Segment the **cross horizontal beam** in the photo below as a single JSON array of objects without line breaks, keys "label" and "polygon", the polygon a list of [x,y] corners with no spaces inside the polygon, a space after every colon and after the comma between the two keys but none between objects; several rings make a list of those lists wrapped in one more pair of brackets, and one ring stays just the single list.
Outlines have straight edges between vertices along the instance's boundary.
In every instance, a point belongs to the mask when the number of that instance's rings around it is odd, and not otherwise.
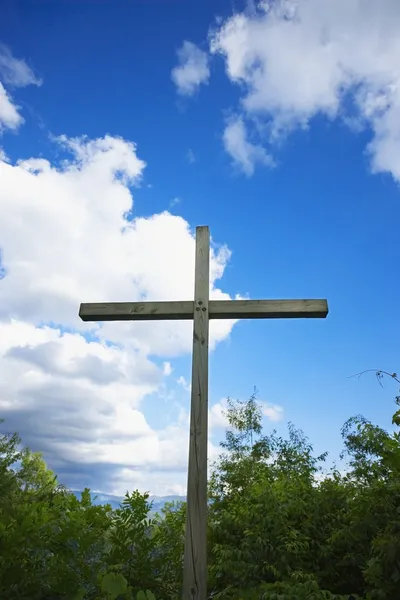
[{"label": "cross horizontal beam", "polygon": [[317,300],[221,300],[209,302],[209,318],[214,319],[232,319],[285,318],[325,318],[328,313],[328,305],[326,299],[319,299]]},{"label": "cross horizontal beam", "polygon": [[[313,300],[209,300],[209,319],[246,319],[269,318],[325,318],[329,312],[326,299],[317,299]],[[83,321],[112,321],[131,320],[135,321],[148,320],[188,320],[193,319],[194,301],[150,302],[144,302],[92,303],[84,303],[80,305],[79,315]]]},{"label": "cross horizontal beam", "polygon": [[96,303],[82,303],[80,306],[79,315],[83,321],[109,321],[132,320],[136,321],[145,320],[186,320],[193,319],[193,315],[194,305],[193,301],[174,301],[148,302],[143,302]]}]

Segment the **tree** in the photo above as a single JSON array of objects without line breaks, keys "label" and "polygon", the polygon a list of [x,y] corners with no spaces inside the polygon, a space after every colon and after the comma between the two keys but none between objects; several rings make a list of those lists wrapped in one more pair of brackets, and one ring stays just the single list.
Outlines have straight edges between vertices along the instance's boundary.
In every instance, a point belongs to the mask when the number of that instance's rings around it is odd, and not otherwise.
[{"label": "tree", "polygon": [[[268,436],[262,434],[261,411],[253,394],[247,403],[228,401],[227,417],[230,428],[227,432],[225,441],[221,445],[224,451],[214,467],[210,483],[210,495],[212,502],[210,509],[210,589],[223,589],[226,598],[242,597],[240,590],[263,590],[264,595],[269,591],[271,595],[285,588],[299,592],[299,585],[307,593],[315,586],[319,589],[315,574],[315,564],[319,550],[322,530],[326,534],[327,526],[318,501],[319,488],[315,484],[315,475],[326,455],[313,457],[312,448],[304,434],[289,424],[289,439],[282,439],[274,431]],[[324,527],[319,526],[324,520]]]},{"label": "tree", "polygon": [[246,406],[243,402],[229,402],[227,415],[230,428],[222,445],[224,451],[215,465],[210,484],[211,507],[210,532],[210,589],[219,590],[219,598],[274,598],[349,598],[350,594],[355,598],[395,600],[398,596],[400,576],[399,469],[399,433],[390,434],[360,417],[350,418],[343,428],[342,433],[350,470],[344,476],[333,468],[321,481],[315,478],[327,454],[314,458],[312,447],[303,433],[290,424],[287,439],[277,436],[275,430],[269,435],[262,434],[261,413],[252,395]]},{"label": "tree", "polygon": [[31,452],[28,448],[24,448],[21,453],[21,465],[17,472],[17,477],[20,484],[25,492],[30,492],[34,495],[43,494],[50,494],[56,490],[57,486],[57,477],[52,471],[48,469],[41,452]]},{"label": "tree", "polygon": [[[315,457],[312,445],[302,431],[289,424],[287,437],[263,433],[261,410],[254,393],[247,402],[228,400],[227,416],[229,425],[219,459],[215,462],[209,484],[209,591],[212,598],[235,600],[397,600],[400,578],[400,445],[396,412],[393,418],[394,432],[389,433],[360,416],[349,419],[342,428],[342,436],[349,469],[345,476],[332,467],[322,478],[320,472],[327,453]],[[21,441],[15,433],[0,436],[0,596],[13,600],[156,600],[174,600],[180,596],[186,505],[182,503],[165,506],[162,515],[148,516],[151,508],[147,494],[127,493],[120,508],[112,510],[110,506],[93,506],[88,488],[78,499],[57,482],[55,474],[48,469],[41,455],[21,448]]]},{"label": "tree", "polygon": [[98,576],[104,566],[104,535],[109,525],[108,513],[110,508],[91,505],[89,490],[84,492],[80,501],[74,495],[56,484],[56,476],[46,466],[40,454],[30,452],[27,448],[19,451],[21,441],[18,435],[7,434],[0,437],[0,597],[10,600],[54,600],[58,598],[74,598],[80,590],[85,592],[85,598],[98,597]]}]

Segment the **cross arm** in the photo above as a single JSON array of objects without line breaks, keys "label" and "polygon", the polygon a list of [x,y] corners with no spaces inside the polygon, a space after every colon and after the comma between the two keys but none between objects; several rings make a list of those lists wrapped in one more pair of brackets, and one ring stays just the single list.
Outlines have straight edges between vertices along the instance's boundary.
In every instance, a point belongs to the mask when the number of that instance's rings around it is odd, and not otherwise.
[{"label": "cross arm", "polygon": [[[246,319],[269,318],[325,318],[328,313],[327,300],[209,300],[209,319]],[[83,321],[159,320],[189,320],[193,318],[194,305],[193,301],[151,302],[91,303],[84,303],[80,305],[79,315]]]},{"label": "cross arm", "polygon": [[114,321],[133,320],[137,321],[142,320],[188,320],[193,318],[193,301],[152,302],[128,302],[106,303],[84,303],[80,305],[79,316],[84,321]]},{"label": "cross arm", "polygon": [[209,301],[209,315],[210,319],[247,319],[270,318],[325,318],[328,313],[328,305],[326,299],[319,299],[309,300],[231,300]]}]

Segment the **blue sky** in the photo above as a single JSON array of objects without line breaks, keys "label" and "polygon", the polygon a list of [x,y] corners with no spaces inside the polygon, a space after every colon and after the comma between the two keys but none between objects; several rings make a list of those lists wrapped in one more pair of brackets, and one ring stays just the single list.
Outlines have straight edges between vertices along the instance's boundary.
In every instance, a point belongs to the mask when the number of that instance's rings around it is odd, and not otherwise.
[{"label": "blue sky", "polygon": [[[358,413],[389,429],[395,392],[389,381],[382,390],[371,375],[360,379],[348,377],[367,368],[398,369],[396,347],[399,328],[398,244],[400,159],[400,84],[396,66],[400,58],[397,36],[400,14],[396,1],[382,0],[378,19],[373,2],[354,3],[308,0],[256,4],[143,0],[131,2],[5,2],[0,23],[0,146],[7,158],[0,162],[0,245],[5,276],[0,281],[0,347],[4,372],[0,386],[1,411],[8,429],[14,428],[34,450],[41,450],[64,484],[117,493],[136,486],[159,494],[185,491],[189,395],[184,383],[190,380],[190,328],[188,324],[119,324],[90,330],[76,318],[80,301],[135,300],[140,293],[154,299],[187,299],[192,293],[195,225],[209,224],[215,248],[214,263],[224,275],[211,283],[216,297],[247,295],[252,298],[328,298],[330,313],[326,320],[243,321],[232,327],[225,323],[211,335],[216,345],[210,356],[211,457],[225,431],[220,409],[226,396],[247,398],[255,385],[265,409],[264,427],[284,433],[288,420],[305,430],[317,452],[328,450],[334,460],[341,449],[340,428],[347,418]],[[131,235],[122,240],[121,225],[133,199]]]}]

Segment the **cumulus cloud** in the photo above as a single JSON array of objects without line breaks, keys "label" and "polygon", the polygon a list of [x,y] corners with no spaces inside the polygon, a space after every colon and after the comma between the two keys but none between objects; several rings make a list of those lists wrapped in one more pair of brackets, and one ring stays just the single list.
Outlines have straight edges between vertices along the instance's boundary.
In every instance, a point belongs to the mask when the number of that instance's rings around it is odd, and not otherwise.
[{"label": "cumulus cloud", "polygon": [[171,77],[177,88],[178,93],[182,95],[191,96],[197,91],[201,84],[207,84],[209,80],[210,72],[207,53],[203,51],[190,41],[184,41],[183,45],[178,51],[178,65],[171,71]]},{"label": "cumulus cloud", "polygon": [[[120,138],[107,136],[96,140],[59,138],[66,157],[58,166],[45,158],[32,158],[13,163],[0,160],[0,389],[0,415],[5,418],[7,430],[19,431],[25,444],[44,452],[49,464],[59,472],[61,481],[75,488],[86,485],[112,493],[122,493],[137,486],[162,495],[186,483],[188,429],[184,421],[156,430],[149,425],[143,413],[143,403],[150,394],[159,393],[173,367],[167,358],[191,352],[192,328],[191,322],[83,323],[78,316],[80,302],[193,299],[195,243],[194,232],[183,218],[166,212],[147,218],[135,218],[131,187],[140,182],[146,164],[138,157],[135,145]],[[214,298],[230,298],[217,285],[231,254],[224,246],[211,252],[210,295]],[[211,348],[228,336],[233,321],[213,321],[210,333]],[[153,357],[162,358],[161,368],[154,363]]]},{"label": "cumulus cloud", "polygon": [[0,134],[4,128],[15,130],[23,123],[23,119],[19,112],[19,108],[14,102],[10,94],[6,89],[4,84],[16,87],[23,87],[32,84],[37,85],[41,85],[41,80],[36,77],[25,61],[14,57],[9,49],[4,45],[0,43]]},{"label": "cumulus cloud", "polygon": [[226,399],[222,399],[221,401],[213,404],[209,410],[209,414],[208,418],[209,428],[212,429],[222,428],[226,429],[229,425],[226,415],[226,412],[228,407]]},{"label": "cumulus cloud", "polygon": [[398,66],[400,59],[400,4],[395,0],[278,0],[272,1],[259,2],[256,10],[231,16],[214,28],[210,35],[210,53],[223,56],[227,77],[242,90],[241,108],[250,125],[254,119],[263,123],[261,140],[267,145],[298,127],[306,127],[314,116],[321,114],[331,118],[343,117],[347,122],[357,120],[359,125],[372,129],[372,140],[368,147],[373,171],[388,171],[395,179],[400,180],[400,77]]},{"label": "cumulus cloud", "polygon": [[246,128],[243,119],[237,116],[229,120],[223,135],[223,141],[225,149],[232,158],[234,164],[238,166],[247,176],[251,176],[254,172],[255,167],[257,163],[273,166],[273,159],[268,155],[265,149],[260,145],[254,144],[248,141]]}]

